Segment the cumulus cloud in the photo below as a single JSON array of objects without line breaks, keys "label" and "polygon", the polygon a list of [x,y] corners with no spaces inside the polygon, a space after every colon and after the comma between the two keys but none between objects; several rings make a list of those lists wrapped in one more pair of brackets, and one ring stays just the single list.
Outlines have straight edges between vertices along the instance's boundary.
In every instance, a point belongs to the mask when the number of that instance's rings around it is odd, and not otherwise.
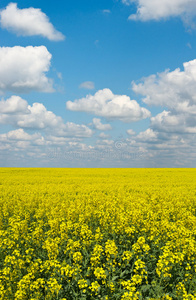
[{"label": "cumulus cloud", "polygon": [[81,83],[79,86],[79,88],[85,89],[89,89],[90,90],[95,88],[94,82],[90,81],[88,81]]},{"label": "cumulus cloud", "polygon": [[173,71],[167,70],[164,72],[144,78],[141,82],[137,84],[133,81],[132,86],[133,91],[144,96],[143,101],[144,102],[149,105],[162,106],[168,109],[151,118],[151,128],[156,131],[161,132],[184,134],[187,133],[196,133],[196,60],[189,61],[183,64],[184,69],[182,71],[178,68]]},{"label": "cumulus cloud", "polygon": [[27,101],[17,96],[13,96],[6,100],[0,100],[0,124],[7,124],[23,129],[44,130],[46,134],[65,137],[65,136],[74,137],[90,137],[92,134],[92,130],[85,125],[81,125],[70,122],[65,123],[61,117],[57,116],[52,112],[47,110],[45,106],[41,103],[33,103],[33,105],[28,105]]},{"label": "cumulus cloud", "polygon": [[52,55],[50,54],[45,46],[34,47],[32,46],[24,47],[16,46],[14,47],[0,47],[0,91],[2,92],[9,91],[23,93],[33,91],[33,90],[43,92],[53,92],[54,90],[52,86],[53,83],[51,79],[47,78],[45,74],[49,70],[50,66],[50,62]]},{"label": "cumulus cloud", "polygon": [[129,135],[135,135],[135,134],[134,130],[130,129],[128,129],[127,132]]},{"label": "cumulus cloud", "polygon": [[129,16],[130,21],[131,20],[137,20],[144,21],[155,20],[157,21],[162,19],[166,19],[172,17],[181,17],[186,23],[190,23],[192,18],[196,15],[196,4],[195,0],[171,0],[173,1],[165,0],[159,0],[161,1],[155,0],[122,0],[123,3],[127,5],[134,3],[136,4],[137,9],[136,13]]},{"label": "cumulus cloud", "polygon": [[[47,143],[44,138],[40,133],[36,133],[30,134],[26,132],[22,129],[15,129],[17,130],[13,130],[6,133],[0,134],[0,147],[1,151],[5,150],[7,152],[5,153],[4,154],[4,159],[6,158],[6,154],[12,152],[11,158],[9,155],[9,160],[17,157],[19,159],[17,156],[17,152],[21,154],[21,151],[27,151],[26,155],[29,155],[31,150],[33,155],[33,152],[36,157],[36,153],[39,149],[34,147],[46,145]],[[25,155],[21,155],[21,159],[23,160]],[[39,157],[41,158],[41,152]]]},{"label": "cumulus cloud", "polygon": [[173,110],[177,112],[184,112],[192,114],[196,114],[196,59],[191,61],[190,61],[183,64],[184,68],[184,71],[182,71],[178,68],[173,71],[166,70],[165,72],[154,75],[148,77],[143,79],[140,83],[136,84],[135,82],[132,83],[132,87],[133,91],[144,96],[143,101],[144,102],[149,105],[164,106],[168,107]]},{"label": "cumulus cloud", "polygon": [[111,130],[112,128],[110,124],[103,124],[101,123],[101,119],[97,118],[93,118],[93,125],[94,125],[96,129],[104,131],[107,130]]},{"label": "cumulus cloud", "polygon": [[18,96],[13,95],[9,99],[5,100],[3,98],[0,102],[0,113],[7,114],[16,113],[14,114],[23,113],[30,113],[29,108],[28,110],[28,105],[27,101]]},{"label": "cumulus cloud", "polygon": [[24,113],[23,117],[17,120],[17,126],[24,128],[44,129],[50,127],[52,128],[53,127],[59,126],[62,122],[62,121],[61,117],[56,116],[53,112],[47,110],[43,104],[39,103],[33,103],[33,104],[31,107],[29,104],[28,108],[30,112],[30,114],[26,115]]},{"label": "cumulus cloud", "polygon": [[129,96],[123,95],[114,95],[110,89],[103,89],[95,93],[95,95],[88,95],[84,98],[82,98],[73,102],[69,101],[66,104],[67,109],[74,111],[81,111],[91,113],[100,116],[115,120],[116,119],[120,120],[124,122],[131,122],[138,121],[150,117],[150,112],[145,108],[141,107],[135,100],[131,100]]},{"label": "cumulus cloud", "polygon": [[114,143],[114,141],[113,140],[103,139],[101,140],[97,140],[96,143],[100,148],[104,149],[105,147],[106,145],[106,147],[109,146],[113,145]]},{"label": "cumulus cloud", "polygon": [[188,114],[184,113],[176,114],[169,111],[163,111],[163,112],[151,118],[151,127],[155,130],[159,131],[160,132],[166,132],[170,133],[172,132],[180,134],[187,133],[196,133],[196,117],[193,115]]},{"label": "cumulus cloud", "polygon": [[109,135],[104,133],[105,132],[101,132],[99,135],[100,138],[104,139],[108,139],[109,137]]},{"label": "cumulus cloud", "polygon": [[6,8],[0,11],[0,21],[1,27],[13,32],[21,36],[29,36],[40,35],[49,39],[49,40],[56,41],[64,40],[65,36],[54,28],[54,27],[49,21],[49,19],[46,14],[41,11],[41,9],[36,9],[32,7],[23,9],[19,9],[17,6],[17,3],[9,3]]},{"label": "cumulus cloud", "polygon": [[164,72],[144,78],[138,83],[133,82],[132,85],[133,91],[143,96],[143,102],[149,105],[162,106],[165,110],[150,118],[150,128],[133,137],[130,141],[135,148],[142,146],[145,151],[145,157],[150,161],[156,165],[169,165],[169,163],[173,166],[175,165],[174,158],[177,164],[181,161],[183,166],[192,166],[194,159],[195,148],[196,126],[196,59],[183,64],[184,70],[178,68],[173,71],[167,70]]},{"label": "cumulus cloud", "polygon": [[137,141],[147,142],[156,141],[158,136],[158,133],[154,131],[150,128],[149,127],[146,131],[142,132],[139,133],[136,138]]},{"label": "cumulus cloud", "polygon": [[1,134],[0,135],[0,139],[1,143],[3,141],[9,142],[7,141],[30,141],[35,140],[40,138],[42,136],[39,133],[31,134],[26,133],[23,129],[16,129],[18,130],[14,130],[7,132],[9,133]]},{"label": "cumulus cloud", "polygon": [[55,135],[59,136],[72,137],[76,137],[80,138],[85,137],[91,137],[93,133],[92,130],[85,125],[76,124],[72,122],[68,122],[65,124],[63,124],[61,128],[56,127],[55,134]]},{"label": "cumulus cloud", "polygon": [[[194,151],[195,143],[195,134],[190,134],[171,132],[165,132],[157,131],[149,127],[148,129],[140,133],[132,139],[130,144],[129,144],[130,140],[127,138],[127,144],[132,146],[136,149],[142,149],[143,156],[144,162],[146,159],[146,163],[150,162],[149,166],[167,166],[172,167],[170,166],[175,166],[175,161],[182,161],[182,165],[190,165],[190,161],[193,160]],[[188,164],[188,152],[190,156],[190,160]]]}]

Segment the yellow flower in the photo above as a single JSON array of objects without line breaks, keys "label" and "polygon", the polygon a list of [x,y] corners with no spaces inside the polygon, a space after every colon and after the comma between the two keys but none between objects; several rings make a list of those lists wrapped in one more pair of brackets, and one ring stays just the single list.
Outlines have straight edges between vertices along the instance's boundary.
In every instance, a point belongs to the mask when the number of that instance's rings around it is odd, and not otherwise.
[{"label": "yellow flower", "polygon": [[102,268],[97,267],[96,269],[95,267],[94,275],[95,275],[97,279],[106,279],[106,274],[104,269]]},{"label": "yellow flower", "polygon": [[97,295],[100,288],[100,286],[98,282],[97,281],[93,281],[95,282],[92,282],[89,288],[91,291],[95,293],[95,295]]},{"label": "yellow flower", "polygon": [[78,281],[78,285],[80,289],[84,289],[88,287],[87,281],[84,279],[82,279]]},{"label": "yellow flower", "polygon": [[75,252],[73,255],[73,259],[74,263],[76,263],[81,262],[83,258],[82,254],[78,251],[79,252]]}]

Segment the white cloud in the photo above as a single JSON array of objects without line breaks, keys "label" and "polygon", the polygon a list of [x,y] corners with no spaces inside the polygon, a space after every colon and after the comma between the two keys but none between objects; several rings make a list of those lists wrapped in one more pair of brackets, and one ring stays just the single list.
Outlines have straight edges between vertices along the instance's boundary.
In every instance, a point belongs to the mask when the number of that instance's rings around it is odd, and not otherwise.
[{"label": "white cloud", "polygon": [[57,76],[61,81],[63,78],[63,76],[61,72],[57,72]]},{"label": "white cloud", "polygon": [[118,119],[124,122],[131,122],[138,121],[150,117],[150,112],[146,109],[140,106],[135,100],[131,100],[129,96],[123,95],[114,95],[110,89],[105,89],[97,91],[93,97],[93,95],[88,95],[84,98],[82,98],[73,102],[69,101],[66,104],[67,109],[74,111],[81,111],[90,113],[110,119]]},{"label": "white cloud", "polygon": [[109,135],[104,133],[105,132],[101,132],[99,135],[100,138],[104,139],[108,139],[109,137]]},{"label": "white cloud", "polygon": [[142,21],[155,20],[157,21],[162,19],[166,19],[172,17],[181,17],[184,21],[186,23],[190,23],[191,19],[195,16],[196,16],[196,4],[195,0],[171,0],[173,1],[167,0],[122,0],[123,3],[127,5],[134,3],[135,3],[137,7],[137,11],[136,14],[133,14],[129,16],[130,21],[131,20],[138,20]]},{"label": "white cloud", "polygon": [[183,64],[184,68],[184,71],[182,71],[178,68],[173,71],[166,70],[165,72],[154,75],[148,77],[143,79],[141,83],[137,84],[133,82],[132,87],[133,91],[144,96],[143,102],[149,105],[166,106],[173,110],[177,112],[187,112],[191,114],[196,114],[196,59],[191,61],[190,61]]},{"label": "white cloud", "polygon": [[111,10],[107,9],[105,9],[101,11],[105,14],[110,14],[111,12]]},{"label": "white cloud", "polygon": [[24,130],[20,128],[20,129],[13,130],[6,133],[0,134],[0,148],[1,150],[12,151],[14,156],[16,155],[17,157],[17,152],[23,150],[29,151],[33,147],[35,150],[35,146],[39,146],[47,144],[43,137],[40,133],[36,133],[30,134],[24,131]]},{"label": "white cloud", "polygon": [[30,112],[31,113],[27,115],[23,115],[22,118],[18,119],[17,121],[17,125],[18,127],[27,128],[42,129],[55,127],[61,125],[62,121],[61,117],[56,116],[53,112],[47,110],[43,104],[39,103],[33,103],[33,105],[31,107],[29,104],[28,108]]},{"label": "white cloud", "polygon": [[[47,110],[43,104],[39,103],[33,103],[33,105],[32,106],[28,105],[27,101],[21,98],[16,96],[12,96],[12,97],[6,100],[7,101],[1,100],[0,103],[0,123],[5,124],[9,124],[17,127],[35,129],[40,129],[51,128],[62,125],[63,121],[62,121],[61,117],[56,116],[53,112]],[[5,112],[2,108],[5,103],[5,107],[9,105],[6,104],[11,102],[12,104],[13,102],[12,111],[13,112]],[[21,107],[21,111],[18,111],[18,107]],[[23,106],[23,111],[22,109],[22,104]],[[15,106],[15,111],[14,109]]]},{"label": "white cloud", "polygon": [[134,146],[135,148],[142,147],[145,151],[143,158],[150,162],[149,166],[178,166],[181,161],[183,166],[192,166],[195,158],[196,134],[196,59],[183,64],[184,68],[182,71],[178,68],[173,71],[167,70],[164,72],[144,78],[138,83],[133,82],[132,85],[133,90],[137,93],[143,95],[143,102],[149,105],[162,106],[167,109],[150,118],[150,128],[127,140],[130,146]]},{"label": "white cloud", "polygon": [[144,142],[155,141],[157,139],[158,135],[158,133],[149,128],[150,129],[145,130],[147,131],[141,132],[136,136],[136,140],[138,140]]},{"label": "white cloud", "polygon": [[163,111],[163,112],[151,118],[151,127],[155,130],[159,131],[160,132],[169,132],[167,133],[174,132],[179,134],[188,133],[196,133],[196,116],[189,114],[183,113],[175,114],[169,111]]},{"label": "white cloud", "polygon": [[79,137],[77,138],[84,137],[91,137],[93,133],[92,130],[85,125],[81,124],[83,125],[76,124],[71,122],[67,122],[67,123],[62,125],[62,128],[58,128],[57,126],[55,132],[56,136],[74,137]]},{"label": "white cloud", "polygon": [[112,128],[110,124],[102,124],[100,119],[96,118],[93,118],[93,125],[94,125],[96,129],[104,131],[107,130],[111,130]]},{"label": "white cloud", "polygon": [[131,1],[133,0],[122,0],[122,3],[128,6],[129,5],[135,0]]},{"label": "white cloud", "polygon": [[53,92],[54,90],[52,86],[52,80],[46,77],[45,73],[49,70],[50,66],[50,62],[52,55],[50,54],[45,46],[34,47],[32,46],[24,47],[17,46],[13,47],[0,47],[0,92],[9,91],[22,93],[25,92],[29,92],[34,90],[44,92]]},{"label": "white cloud", "polygon": [[8,124],[20,128],[24,129],[45,130],[46,134],[65,137],[65,136],[74,137],[90,137],[93,133],[91,129],[84,125],[81,125],[70,122],[65,123],[61,117],[57,116],[52,112],[47,110],[43,104],[39,103],[33,103],[33,105],[28,105],[27,101],[17,96],[13,96],[6,100],[0,100],[0,124]]},{"label": "white cloud", "polygon": [[135,135],[135,133],[132,129],[128,129],[127,132],[129,135]]},{"label": "white cloud", "polygon": [[113,145],[114,143],[114,141],[113,140],[103,139],[101,140],[97,140],[96,143],[97,145],[102,147],[109,146]]},{"label": "white cloud", "polygon": [[18,35],[25,36],[29,36],[40,35],[49,39],[49,40],[56,41],[64,40],[65,36],[54,28],[54,26],[49,22],[49,18],[40,9],[36,9],[32,7],[23,9],[19,9],[17,6],[17,3],[10,3],[6,8],[0,11],[0,19],[1,27],[13,32]]},{"label": "white cloud", "polygon": [[90,90],[95,88],[94,82],[90,81],[88,81],[81,83],[79,86],[79,88],[85,89],[89,89]]},{"label": "white cloud", "polygon": [[40,138],[42,136],[38,133],[36,133],[31,135],[27,133],[22,129],[17,129],[4,134],[0,134],[0,139],[1,143],[3,141],[9,142],[7,141],[18,141],[16,140],[23,141],[30,141],[35,140]]},{"label": "white cloud", "polygon": [[184,134],[187,133],[196,133],[196,64],[196,59],[191,61],[190,61],[183,64],[184,70],[182,71],[178,68],[173,71],[167,70],[164,72],[144,78],[139,84],[132,82],[132,90],[144,96],[143,101],[144,102],[149,105],[162,106],[168,108],[154,117],[151,118],[151,128],[156,131],[161,132]]},{"label": "white cloud", "polygon": [[23,113],[23,114],[27,113],[31,113],[30,112],[28,108],[28,104],[27,101],[18,96],[13,95],[9,99],[5,100],[3,98],[0,102],[0,113],[6,114],[10,114],[15,113],[15,114],[19,113]]},{"label": "white cloud", "polygon": [[152,129],[161,132],[176,133],[180,134],[189,133],[196,133],[196,63],[196,59],[191,61],[184,63],[184,71],[182,71],[178,68],[173,71],[166,70],[165,72],[150,76],[142,80],[142,82],[137,84],[133,82],[132,87],[135,92],[144,96],[143,100],[146,104],[167,107],[168,109],[151,118],[151,125]]},{"label": "white cloud", "polygon": [[188,134],[165,132],[159,132],[153,129],[148,129],[128,139],[116,142],[108,137],[103,133],[99,134],[101,139],[96,141],[95,145],[87,145],[78,138],[66,136],[45,135],[43,136],[39,133],[30,134],[21,129],[17,129],[4,134],[0,134],[0,166],[57,166],[61,167],[74,166],[88,166],[95,167],[99,166],[108,167],[160,167],[175,167],[181,165],[190,167],[195,166],[195,158],[196,134]]}]

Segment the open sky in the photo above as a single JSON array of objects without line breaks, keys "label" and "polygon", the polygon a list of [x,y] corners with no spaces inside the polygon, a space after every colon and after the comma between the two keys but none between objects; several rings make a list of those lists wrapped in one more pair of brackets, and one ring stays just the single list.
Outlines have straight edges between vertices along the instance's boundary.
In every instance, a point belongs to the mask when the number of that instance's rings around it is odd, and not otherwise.
[{"label": "open sky", "polygon": [[74,0],[59,1],[33,0],[20,0],[16,2],[1,0],[0,7],[0,167],[196,167],[196,0]]}]

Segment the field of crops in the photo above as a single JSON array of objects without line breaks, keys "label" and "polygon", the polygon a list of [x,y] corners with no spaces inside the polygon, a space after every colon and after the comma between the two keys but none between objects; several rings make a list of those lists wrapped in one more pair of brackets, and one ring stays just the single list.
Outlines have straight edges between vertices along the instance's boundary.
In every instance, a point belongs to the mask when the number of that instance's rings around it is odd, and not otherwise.
[{"label": "field of crops", "polygon": [[10,169],[0,168],[0,299],[14,300],[49,300],[120,299],[124,300],[149,299],[196,299],[196,169]]}]

